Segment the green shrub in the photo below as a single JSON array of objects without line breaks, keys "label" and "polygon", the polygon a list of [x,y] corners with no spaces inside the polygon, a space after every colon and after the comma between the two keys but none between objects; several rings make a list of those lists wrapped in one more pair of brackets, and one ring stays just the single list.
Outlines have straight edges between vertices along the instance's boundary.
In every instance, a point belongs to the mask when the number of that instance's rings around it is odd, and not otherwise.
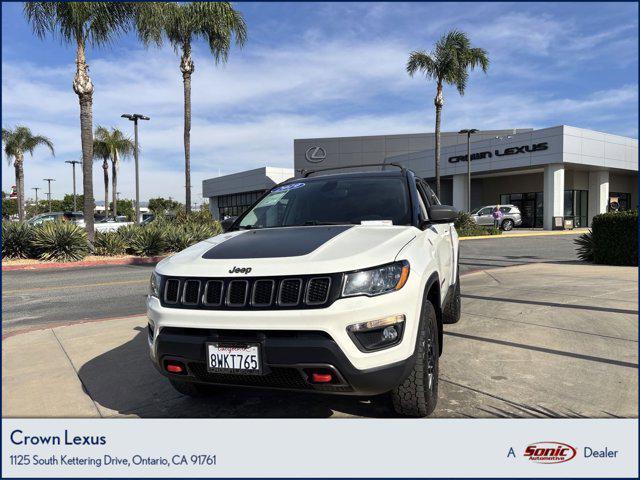
[{"label": "green shrub", "polygon": [[28,258],[33,254],[32,250],[31,239],[33,227],[30,226],[23,222],[14,222],[2,221],[2,258]]},{"label": "green shrub", "polygon": [[122,236],[116,231],[112,232],[95,232],[94,243],[94,253],[97,255],[102,255],[106,256],[111,255],[121,255],[125,253],[126,249],[126,245]]},{"label": "green shrub", "polygon": [[135,225],[126,225],[118,228],[117,233],[121,238],[126,247],[129,247],[132,243],[134,239],[142,227]]},{"label": "green shrub", "polygon": [[594,250],[593,261],[597,264],[638,266],[638,210],[621,212],[613,212],[597,215],[593,218],[592,229]]},{"label": "green shrub", "polygon": [[70,222],[47,222],[33,229],[32,244],[38,258],[47,261],[59,261],[66,262],[82,260],[88,253],[90,248],[87,238],[86,231],[82,228]]},{"label": "green shrub", "polygon": [[584,261],[593,262],[594,258],[594,241],[592,231],[590,231],[579,236],[574,242],[577,246],[577,257]]},{"label": "green shrub", "polygon": [[159,255],[165,252],[167,248],[166,233],[166,229],[160,227],[149,225],[150,226],[141,227],[134,237],[129,247],[132,252],[136,255],[143,256],[154,256]]},{"label": "green shrub", "polygon": [[457,232],[460,237],[491,235],[501,235],[502,231],[494,227],[487,227],[478,225],[472,218],[471,215],[465,212],[459,212],[457,220],[454,222],[454,226]]},{"label": "green shrub", "polygon": [[178,252],[190,246],[193,242],[189,232],[183,227],[179,225],[167,225],[162,228],[165,232],[166,246],[167,250],[171,252]]}]

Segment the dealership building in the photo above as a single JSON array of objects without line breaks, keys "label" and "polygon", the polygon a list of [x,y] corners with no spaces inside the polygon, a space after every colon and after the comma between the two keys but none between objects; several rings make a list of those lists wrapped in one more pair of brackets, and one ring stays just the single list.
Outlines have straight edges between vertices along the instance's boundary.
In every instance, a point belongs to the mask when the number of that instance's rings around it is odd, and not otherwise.
[{"label": "dealership building", "polygon": [[[549,229],[570,225],[578,227],[588,226],[593,216],[614,207],[622,210],[638,208],[638,140],[627,137],[562,125],[543,129],[513,129],[480,131],[471,135],[471,208],[500,204],[514,204],[521,209],[524,227],[542,227]],[[293,169],[266,167],[209,179],[203,181],[203,196],[209,198],[211,211],[215,218],[237,215],[249,206],[266,190],[288,178],[301,175],[305,171],[327,168],[358,167],[368,170],[367,164],[395,163],[410,169],[431,182],[435,178],[434,161],[435,134],[431,133],[414,134],[302,139],[293,140]],[[441,202],[463,210],[468,210],[467,135],[454,132],[442,132],[441,139]]]}]

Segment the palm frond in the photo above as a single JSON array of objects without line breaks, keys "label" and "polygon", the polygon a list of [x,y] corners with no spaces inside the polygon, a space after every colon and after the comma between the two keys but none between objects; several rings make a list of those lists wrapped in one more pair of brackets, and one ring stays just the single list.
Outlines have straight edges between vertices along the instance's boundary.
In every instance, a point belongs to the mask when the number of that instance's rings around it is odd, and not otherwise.
[{"label": "palm frond", "polygon": [[489,66],[488,54],[484,49],[472,47],[467,34],[458,30],[452,30],[440,37],[436,43],[432,52],[416,51],[410,53],[406,68],[408,73],[413,76],[418,71],[424,73],[426,77],[436,80],[439,84],[444,83],[455,86],[460,95],[464,95],[470,71],[479,66],[486,73]]}]

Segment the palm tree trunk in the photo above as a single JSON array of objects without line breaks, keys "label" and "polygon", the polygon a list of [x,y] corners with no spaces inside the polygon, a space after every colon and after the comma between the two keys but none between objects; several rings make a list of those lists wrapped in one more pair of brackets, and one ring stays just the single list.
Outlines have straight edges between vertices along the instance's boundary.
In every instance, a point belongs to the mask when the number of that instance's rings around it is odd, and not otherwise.
[{"label": "palm tree trunk", "polygon": [[114,220],[117,216],[117,179],[118,159],[118,155],[117,151],[112,159],[112,201],[113,207],[112,205]]},{"label": "palm tree trunk", "polygon": [[187,213],[191,212],[190,167],[190,140],[191,118],[191,76],[195,69],[194,64],[191,58],[191,48],[189,44],[183,46],[183,52],[180,65],[181,71],[183,75],[184,93],[184,140],[185,162],[185,208]]},{"label": "palm tree trunk", "polygon": [[83,162],[82,166],[83,176],[83,211],[87,234],[89,242],[93,244],[94,232],[94,217],[93,219],[95,205],[93,193],[92,171],[93,163],[93,136],[92,113],[92,100],[93,86],[89,75],[88,68],[85,57],[85,52],[83,40],[77,41],[76,72],[73,82],[73,88],[79,99],[80,112],[81,141]]},{"label": "palm tree trunk", "polygon": [[108,193],[109,185],[109,171],[108,173],[109,167],[108,160],[105,158],[103,161],[104,188],[105,209],[104,213],[105,219],[108,217],[109,203],[109,197]]},{"label": "palm tree trunk", "polygon": [[434,104],[436,108],[435,127],[435,166],[436,188],[436,196],[440,199],[441,188],[440,187],[440,147],[441,125],[441,111],[444,104],[444,101],[442,93],[442,84],[438,81],[437,90],[437,94],[434,100]]},{"label": "palm tree trunk", "polygon": [[23,222],[25,218],[24,205],[24,183],[23,162],[23,158],[23,156],[16,157],[14,164],[15,169],[16,183],[16,197],[18,212],[19,221]]}]

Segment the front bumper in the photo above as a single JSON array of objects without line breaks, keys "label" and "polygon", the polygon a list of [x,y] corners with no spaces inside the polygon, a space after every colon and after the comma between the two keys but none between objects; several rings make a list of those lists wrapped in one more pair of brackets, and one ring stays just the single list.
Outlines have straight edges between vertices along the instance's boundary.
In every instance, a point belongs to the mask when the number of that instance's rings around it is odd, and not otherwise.
[{"label": "front bumper", "polygon": [[[304,375],[306,365],[326,365],[335,369],[344,382],[331,386],[330,391],[372,394],[390,390],[403,380],[406,366],[412,364],[420,312],[421,286],[418,276],[412,276],[402,290],[375,297],[354,297],[339,299],[326,308],[300,310],[224,311],[166,308],[154,297],[148,297],[147,314],[154,333],[149,338],[151,358],[164,375],[171,375],[163,369],[163,362],[173,356],[183,358],[191,381],[224,383],[224,378],[213,377],[205,370],[205,343],[216,339],[233,340],[237,337],[251,343],[257,342],[262,346],[264,365],[275,375],[286,374],[288,378],[294,378],[296,387],[274,386],[282,388],[318,389],[309,386]],[[401,342],[391,347],[373,352],[361,351],[347,332],[347,326],[399,314],[406,315]],[[233,379],[235,384],[245,384],[249,380]]]},{"label": "front bumper", "polygon": [[[329,393],[364,395],[374,395],[386,392],[394,388],[406,378],[413,364],[412,357],[396,363],[365,370],[357,370],[330,336],[321,331],[254,331],[166,328],[155,337],[155,366],[164,375],[171,378],[202,383],[310,391]],[[204,362],[207,342],[256,343],[260,345],[263,367],[262,375],[221,374],[209,372]],[[333,380],[325,385],[310,382],[311,373],[318,370],[331,373]],[[164,368],[167,361],[182,363],[186,370],[186,374],[172,374]]]}]

